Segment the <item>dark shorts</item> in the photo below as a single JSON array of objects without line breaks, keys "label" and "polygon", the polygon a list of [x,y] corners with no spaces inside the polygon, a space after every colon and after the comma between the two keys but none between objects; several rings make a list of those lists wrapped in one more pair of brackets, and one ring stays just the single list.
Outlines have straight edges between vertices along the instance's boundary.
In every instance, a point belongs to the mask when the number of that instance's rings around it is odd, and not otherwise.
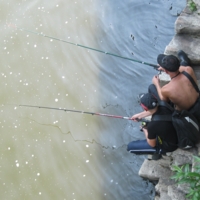
[{"label": "dark shorts", "polygon": [[151,84],[150,86],[149,84],[148,93],[151,93],[159,102],[160,100],[159,96],[157,90],[157,89],[154,84]]},{"label": "dark shorts", "polygon": [[192,114],[194,115],[194,116],[198,121],[200,125],[200,96],[199,96],[195,103],[188,111]]}]

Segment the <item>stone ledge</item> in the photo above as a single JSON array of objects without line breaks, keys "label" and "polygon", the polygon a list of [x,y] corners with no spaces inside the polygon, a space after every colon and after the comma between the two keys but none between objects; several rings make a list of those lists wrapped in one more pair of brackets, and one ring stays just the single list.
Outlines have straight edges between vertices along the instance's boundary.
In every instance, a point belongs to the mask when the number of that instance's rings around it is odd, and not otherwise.
[{"label": "stone ledge", "polygon": [[188,150],[183,150],[178,148],[177,150],[171,153],[171,155],[167,156],[162,156],[162,159],[155,161],[156,160],[151,160],[145,159],[139,171],[139,175],[144,178],[153,181],[161,179],[164,180],[165,178],[168,179],[173,175],[173,172],[171,170],[173,165],[181,166],[187,163],[192,165],[193,163],[193,156],[196,155],[196,157],[199,153],[198,150],[198,146],[197,148],[193,148]]},{"label": "stone ledge", "polygon": [[171,197],[172,200],[186,200],[185,195],[185,194],[177,189],[176,185],[170,185],[172,186],[168,186],[168,196]]},{"label": "stone ledge", "polygon": [[148,160],[146,158],[142,165],[139,171],[139,176],[144,177],[142,178],[148,179],[152,181],[156,181],[160,179],[161,177],[164,178],[169,178],[173,174],[169,167],[165,167],[161,165],[162,159],[161,159],[157,161],[153,160]]},{"label": "stone ledge", "polygon": [[171,199],[171,196],[170,198],[166,192],[162,192],[158,197],[158,194],[155,198],[155,200],[172,200],[174,199]]},{"label": "stone ledge", "polygon": [[183,34],[196,35],[200,35],[200,22],[199,24],[200,18],[199,12],[200,8],[200,0],[193,0],[195,3],[197,7],[197,11],[193,12],[191,12],[188,5],[186,7],[184,10],[177,19],[175,23],[175,30],[176,34]]},{"label": "stone ledge", "polygon": [[199,49],[200,43],[200,37],[196,36],[189,35],[185,34],[178,34],[174,36],[174,37],[169,44],[169,45],[166,46],[165,51],[164,53],[168,55],[171,54],[177,56],[177,52],[180,50],[184,50],[190,59],[193,65],[197,65],[200,64],[200,47]]},{"label": "stone ledge", "polygon": [[177,56],[177,51],[181,50],[185,51],[192,63],[192,65],[200,65],[200,47],[199,49],[200,43],[200,0],[193,0],[195,3],[197,7],[197,11],[193,12],[190,12],[188,4],[184,10],[177,19],[175,23],[175,35],[171,41],[166,47],[164,53],[168,55],[171,54]]},{"label": "stone ledge", "polygon": [[172,155],[171,156],[173,160],[172,165],[172,166],[175,165],[179,166],[183,165],[187,163],[192,165],[193,161],[193,157],[194,155],[198,155],[197,148],[193,148],[188,150],[177,149],[176,151],[172,152]]},{"label": "stone ledge", "polygon": [[198,14],[197,16],[191,15],[184,13],[186,14],[182,15],[179,17],[178,18],[175,23],[175,30],[176,34],[185,34],[200,35],[200,25],[199,20],[200,22],[200,17]]},{"label": "stone ledge", "polygon": [[169,192],[168,191],[168,186],[173,185],[175,184],[174,180],[170,179],[169,180],[169,176],[168,178],[160,178],[158,183],[155,187],[157,193],[160,194],[164,192],[165,193]]},{"label": "stone ledge", "polygon": [[172,170],[172,166],[175,165],[180,166],[189,163],[193,168],[195,164],[193,158],[194,154],[195,156],[199,155],[199,151],[200,145],[199,143],[196,148],[194,148],[187,150],[178,149],[175,151],[167,154],[167,156],[162,156],[162,159],[156,161],[154,160],[149,160],[145,159],[139,171],[139,175],[142,177],[151,181],[158,181],[158,183],[155,187],[156,192],[157,194],[155,198],[155,200],[184,200],[185,196],[188,191],[188,185],[185,184],[181,185],[176,184],[174,180],[170,179],[170,178],[174,173]]}]

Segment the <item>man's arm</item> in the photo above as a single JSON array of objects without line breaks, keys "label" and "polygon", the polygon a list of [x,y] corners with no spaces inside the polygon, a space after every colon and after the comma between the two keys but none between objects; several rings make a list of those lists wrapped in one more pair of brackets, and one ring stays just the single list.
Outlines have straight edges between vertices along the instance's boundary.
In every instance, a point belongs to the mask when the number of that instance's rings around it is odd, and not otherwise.
[{"label": "man's arm", "polygon": [[154,76],[152,80],[152,81],[156,88],[159,96],[161,100],[168,101],[170,100],[167,98],[166,92],[163,87],[162,89],[159,82],[159,77],[158,76]]},{"label": "man's arm", "polygon": [[138,113],[136,114],[131,117],[132,120],[137,121],[139,120],[137,119],[139,119],[150,116],[151,115],[153,114],[149,111],[142,111],[144,112]]}]

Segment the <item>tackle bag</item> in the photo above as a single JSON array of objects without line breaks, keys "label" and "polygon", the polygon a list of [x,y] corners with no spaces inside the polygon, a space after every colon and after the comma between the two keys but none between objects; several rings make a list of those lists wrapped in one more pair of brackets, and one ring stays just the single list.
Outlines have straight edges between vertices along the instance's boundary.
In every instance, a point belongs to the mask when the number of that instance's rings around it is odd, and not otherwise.
[{"label": "tackle bag", "polygon": [[173,125],[176,130],[178,139],[178,147],[182,149],[188,149],[194,147],[199,142],[200,136],[199,129],[199,125],[197,120],[192,114],[185,110],[181,111],[179,111],[175,110],[172,115],[172,121]]},{"label": "tackle bag", "polygon": [[[172,112],[172,117],[168,116],[165,117],[172,121],[173,125],[176,130],[178,139],[178,147],[182,149],[188,149],[194,147],[200,140],[199,124],[197,119],[195,118],[193,114],[186,110],[178,111],[171,107],[167,102],[161,101],[158,103],[162,106],[165,106],[170,109],[173,113]],[[186,71],[180,72],[187,77],[197,92],[200,94],[200,90],[199,90],[198,86],[190,74],[189,75]]]},{"label": "tackle bag", "polygon": [[172,115],[155,115],[152,120],[155,121],[172,121],[174,127],[176,131],[178,139],[178,143],[177,146],[182,149],[188,149],[194,147],[200,141],[200,137],[199,126],[197,119],[189,112],[185,110],[179,111],[176,110],[170,106],[167,102],[161,101],[159,102],[159,106],[164,106],[171,110],[172,111]]}]

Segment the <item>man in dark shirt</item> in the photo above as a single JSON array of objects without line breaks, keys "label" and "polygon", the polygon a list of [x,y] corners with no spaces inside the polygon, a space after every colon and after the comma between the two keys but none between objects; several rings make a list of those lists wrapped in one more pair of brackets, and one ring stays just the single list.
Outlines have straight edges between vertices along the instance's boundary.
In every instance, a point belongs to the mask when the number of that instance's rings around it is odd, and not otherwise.
[{"label": "man in dark shirt", "polygon": [[132,118],[134,121],[138,121],[142,118],[152,115],[152,121],[151,121],[145,126],[140,129],[144,132],[146,139],[142,140],[134,141],[130,142],[127,147],[127,151],[132,152],[130,153],[146,154],[158,152],[162,153],[171,152],[177,149],[177,141],[178,141],[176,132],[171,121],[153,121],[155,115],[170,115],[173,113],[169,109],[165,107],[158,104],[158,100],[150,93],[147,93],[140,97],[140,105],[143,107],[144,111],[140,113],[133,115]]}]

